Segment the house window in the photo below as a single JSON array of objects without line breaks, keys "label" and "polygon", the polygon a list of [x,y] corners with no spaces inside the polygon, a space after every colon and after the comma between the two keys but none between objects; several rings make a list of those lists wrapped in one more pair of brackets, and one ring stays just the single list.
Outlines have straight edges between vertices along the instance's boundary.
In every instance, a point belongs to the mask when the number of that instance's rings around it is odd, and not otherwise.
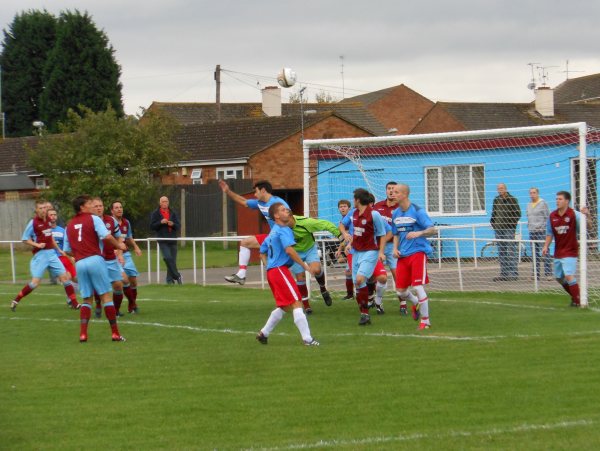
[{"label": "house window", "polygon": [[48,187],[48,180],[45,178],[37,178],[35,181],[35,185],[36,189],[40,190],[43,189],[47,189]]},{"label": "house window", "polygon": [[237,167],[221,167],[216,170],[217,179],[227,180],[228,179],[243,179],[243,169],[242,165]]},{"label": "house window", "polygon": [[438,214],[460,214],[485,213],[485,182],[483,165],[451,165],[453,166],[425,167],[426,199],[426,208],[429,213]]},{"label": "house window", "polygon": [[192,184],[202,184],[202,169],[200,168],[195,168],[197,169],[193,169],[191,173],[190,178],[192,180]]}]

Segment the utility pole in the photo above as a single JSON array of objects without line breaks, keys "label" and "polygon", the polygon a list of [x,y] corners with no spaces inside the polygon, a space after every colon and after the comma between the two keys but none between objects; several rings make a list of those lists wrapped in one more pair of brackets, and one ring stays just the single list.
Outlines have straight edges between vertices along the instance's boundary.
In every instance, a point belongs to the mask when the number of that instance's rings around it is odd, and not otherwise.
[{"label": "utility pole", "polygon": [[2,120],[2,138],[4,141],[5,137],[5,114],[2,109],[2,69],[0,65],[0,120]]},{"label": "utility pole", "polygon": [[220,96],[221,74],[221,66],[217,64],[216,69],[214,74],[214,78],[216,82],[216,103],[217,121],[220,121],[221,117],[221,105]]},{"label": "utility pole", "polygon": [[342,101],[345,97],[345,89],[344,70],[344,55],[341,55],[340,57],[341,65],[341,69],[342,87]]}]

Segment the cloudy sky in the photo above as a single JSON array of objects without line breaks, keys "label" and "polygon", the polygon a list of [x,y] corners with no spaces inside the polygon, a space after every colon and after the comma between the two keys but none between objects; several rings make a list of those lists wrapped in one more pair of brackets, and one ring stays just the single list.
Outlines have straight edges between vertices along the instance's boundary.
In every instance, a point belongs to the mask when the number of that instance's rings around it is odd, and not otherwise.
[{"label": "cloudy sky", "polygon": [[[273,85],[280,67],[294,68],[311,101],[319,91],[326,91],[338,99],[403,84],[435,101],[531,101],[532,93],[526,88],[532,77],[530,63],[545,67],[548,85],[555,86],[565,80],[567,59],[571,78],[600,72],[599,32],[600,3],[596,0],[502,0],[430,0],[426,2],[411,2],[399,0],[307,0],[303,1],[241,0],[196,0],[145,1],[107,0],[53,1],[1,0],[0,27],[5,30],[18,12],[29,9],[46,9],[54,15],[65,9],[87,11],[105,32],[116,51],[116,57],[122,68],[123,95],[126,112],[133,114],[153,101],[210,102],[215,100],[214,68],[219,63],[223,69],[221,99],[225,102],[260,102],[260,87]],[[534,75],[538,84],[541,70],[535,69]],[[283,94],[284,100],[299,85]]]}]

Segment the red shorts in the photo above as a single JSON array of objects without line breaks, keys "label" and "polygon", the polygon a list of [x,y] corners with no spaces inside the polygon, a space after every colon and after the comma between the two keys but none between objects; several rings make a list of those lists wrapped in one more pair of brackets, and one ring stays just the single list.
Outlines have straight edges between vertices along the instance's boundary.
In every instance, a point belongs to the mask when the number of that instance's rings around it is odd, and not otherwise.
[{"label": "red shorts", "polygon": [[272,268],[267,271],[267,279],[275,300],[277,307],[285,307],[301,300],[301,296],[295,281],[289,269],[285,266],[274,268]]},{"label": "red shorts", "polygon": [[61,255],[60,254],[59,259],[61,261],[67,272],[69,272],[72,278],[75,278],[77,274],[76,275],[76,270],[71,260],[67,257]]},{"label": "red shorts", "polygon": [[374,269],[373,276],[371,276],[376,278],[382,275],[383,275],[387,276],[387,272],[385,268],[383,262],[382,264],[381,260],[378,260],[376,265]]},{"label": "red shorts", "polygon": [[260,246],[263,243],[268,236],[268,234],[257,234],[259,235],[255,235],[255,236]]},{"label": "red shorts", "polygon": [[427,262],[427,257],[425,253],[421,252],[418,252],[409,256],[399,258],[397,262],[396,275],[396,288],[407,288],[410,286],[424,285],[429,283],[426,266]]}]

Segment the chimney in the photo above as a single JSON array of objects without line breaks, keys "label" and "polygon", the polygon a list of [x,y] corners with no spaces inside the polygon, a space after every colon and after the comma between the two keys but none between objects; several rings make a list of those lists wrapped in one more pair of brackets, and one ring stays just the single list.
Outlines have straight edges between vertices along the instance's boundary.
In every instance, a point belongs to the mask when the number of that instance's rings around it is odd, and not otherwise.
[{"label": "chimney", "polygon": [[554,96],[552,88],[543,86],[536,89],[535,92],[535,108],[538,113],[544,118],[549,117],[554,117]]},{"label": "chimney", "polygon": [[274,86],[268,86],[261,90],[262,96],[262,109],[264,113],[268,116],[281,116],[282,111],[281,98],[281,88]]}]

